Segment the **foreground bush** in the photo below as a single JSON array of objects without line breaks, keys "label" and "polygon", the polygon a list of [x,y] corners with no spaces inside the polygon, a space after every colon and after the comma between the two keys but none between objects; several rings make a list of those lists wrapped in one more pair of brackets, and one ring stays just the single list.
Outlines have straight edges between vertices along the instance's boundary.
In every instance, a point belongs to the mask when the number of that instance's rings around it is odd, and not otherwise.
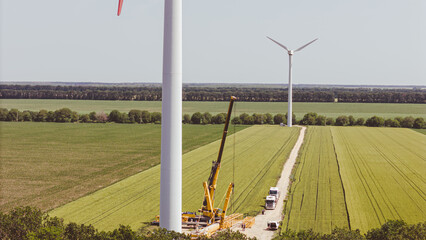
[{"label": "foreground bush", "polygon": [[[0,212],[0,239],[9,240],[40,240],[44,239],[71,240],[173,240],[188,240],[192,238],[185,234],[158,228],[147,233],[143,233],[134,231],[128,226],[119,225],[119,228],[109,232],[99,231],[91,225],[87,226],[83,224],[79,225],[75,223],[64,224],[63,219],[52,217],[36,208],[28,207],[18,207],[5,214]],[[336,228],[329,234],[322,234],[314,232],[311,230],[304,230],[297,232],[289,230],[274,238],[274,240],[288,239],[301,240],[380,240],[407,239],[426,239],[426,222],[415,224],[408,224],[401,220],[391,220],[382,225],[380,228],[372,229],[362,236],[359,230],[352,230]],[[241,232],[235,232],[230,230],[226,230],[217,234],[211,238],[205,237],[199,237],[200,240],[253,240],[256,238],[249,238]]]},{"label": "foreground bush", "polygon": [[415,224],[408,224],[402,220],[390,220],[378,228],[369,230],[366,234],[362,235],[359,230],[350,230],[346,229],[336,228],[329,234],[322,234],[314,232],[311,230],[304,230],[297,232],[289,230],[285,232],[274,238],[274,240],[281,240],[285,239],[294,240],[395,240],[400,239],[415,240],[426,239],[426,222]]}]

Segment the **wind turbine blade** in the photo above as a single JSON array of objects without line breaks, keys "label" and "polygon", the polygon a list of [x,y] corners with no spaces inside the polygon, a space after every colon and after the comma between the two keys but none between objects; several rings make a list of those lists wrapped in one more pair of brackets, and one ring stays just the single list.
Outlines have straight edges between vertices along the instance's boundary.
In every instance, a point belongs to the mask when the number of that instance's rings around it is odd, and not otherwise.
[{"label": "wind turbine blade", "polygon": [[267,36],[267,38],[274,42],[285,49],[286,50],[288,51],[288,48],[282,44]]},{"label": "wind turbine blade", "polygon": [[118,9],[117,16],[120,16],[122,8],[123,2],[123,0],[119,0]]},{"label": "wind turbine blade", "polygon": [[294,51],[295,52],[302,50],[304,48],[317,40],[319,39],[317,38],[312,41],[306,44],[299,48]]}]

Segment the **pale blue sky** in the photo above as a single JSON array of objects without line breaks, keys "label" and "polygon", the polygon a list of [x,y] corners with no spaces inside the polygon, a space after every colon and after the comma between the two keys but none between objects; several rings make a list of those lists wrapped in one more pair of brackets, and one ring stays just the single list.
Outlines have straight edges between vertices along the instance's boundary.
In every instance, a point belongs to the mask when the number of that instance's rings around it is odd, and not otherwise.
[{"label": "pale blue sky", "polygon": [[[294,49],[316,38],[321,38],[294,56],[294,84],[358,84],[417,85],[426,85],[426,0],[420,0],[262,0],[184,0],[183,83],[286,83],[288,71],[288,54],[265,37],[267,35]],[[161,82],[162,73],[163,0],[124,0],[122,16],[116,17],[117,0],[0,0],[0,81],[70,81],[111,82]]]}]

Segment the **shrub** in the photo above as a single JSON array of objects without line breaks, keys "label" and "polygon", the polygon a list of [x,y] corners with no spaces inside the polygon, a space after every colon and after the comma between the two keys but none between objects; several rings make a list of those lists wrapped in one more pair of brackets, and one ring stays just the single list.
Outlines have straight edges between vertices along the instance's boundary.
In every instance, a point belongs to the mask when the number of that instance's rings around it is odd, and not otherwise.
[{"label": "shrub", "polygon": [[202,120],[202,116],[203,117],[201,113],[199,112],[197,112],[193,114],[191,118],[191,123],[194,124],[201,124]]},{"label": "shrub", "polygon": [[0,213],[0,239],[27,239],[26,235],[30,232],[34,232],[41,228],[43,219],[46,216],[38,209],[30,207],[19,207],[10,211],[9,214],[4,214]]},{"label": "shrub", "polygon": [[128,114],[129,122],[133,123],[137,122],[135,123],[140,123],[144,122],[142,120],[142,111],[138,110],[130,110]]},{"label": "shrub", "polygon": [[264,122],[264,118],[265,118],[264,114],[259,114],[255,113],[251,116],[253,117],[254,124],[263,124]]},{"label": "shrub", "polygon": [[121,122],[122,114],[117,110],[112,110],[108,116],[108,122],[112,122],[119,123]]},{"label": "shrub", "polygon": [[367,232],[366,237],[367,240],[374,240],[378,239],[382,240],[391,239],[426,239],[426,222],[421,223],[414,225],[409,225],[402,220],[390,220],[384,224],[379,228],[373,229]]},{"label": "shrub", "polygon": [[46,122],[47,120],[48,114],[47,110],[43,110],[43,109],[39,111],[36,116],[35,121],[40,122]]},{"label": "shrub", "polygon": [[182,123],[187,124],[191,123],[191,118],[189,114],[184,114],[183,117]]},{"label": "shrub", "polygon": [[224,113],[220,113],[212,117],[212,123],[215,124],[222,124],[226,122],[226,114]]},{"label": "shrub", "polygon": [[314,125],[316,124],[316,120],[318,116],[317,113],[311,112],[306,114],[305,114],[301,121],[300,122],[301,125]]},{"label": "shrub", "polygon": [[231,123],[235,125],[238,124],[242,124],[242,122],[240,118],[238,117],[234,117],[231,121]]},{"label": "shrub", "polygon": [[81,116],[80,114],[79,120],[80,118],[80,122],[87,123],[91,121],[89,115],[87,114],[82,114]]},{"label": "shrub", "polygon": [[30,112],[29,111],[25,111],[22,113],[22,117],[23,121],[32,121],[32,116]]},{"label": "shrub", "polygon": [[316,119],[315,125],[325,126],[326,124],[326,117],[322,115],[319,115]]},{"label": "shrub", "polygon": [[345,126],[349,125],[349,118],[346,116],[342,115],[342,116],[337,117],[335,123],[336,126]]},{"label": "shrub", "polygon": [[[148,113],[150,112],[144,110],[144,111],[141,112],[142,118],[141,116],[142,120],[141,123],[149,123],[153,120],[150,119],[152,118],[151,113]],[[161,114],[160,112],[160,117],[159,121],[161,121]]]},{"label": "shrub", "polygon": [[355,123],[355,125],[359,126],[363,126],[365,123],[365,119],[361,117],[362,118],[358,118]]},{"label": "shrub", "polygon": [[151,113],[151,122],[158,124],[161,123],[161,119],[162,115],[160,112],[155,112]]},{"label": "shrub", "polygon": [[9,121],[19,121],[19,115],[23,115],[17,110],[19,109],[12,109],[10,110],[9,110],[6,120]]},{"label": "shrub", "polygon": [[[167,230],[163,228],[158,228],[152,231],[145,233],[141,230],[137,232],[132,230],[130,226],[119,225],[119,228],[113,230],[108,232],[100,232],[91,225],[87,226],[83,224],[79,225],[75,223],[64,224],[63,219],[55,217],[52,217],[36,208],[28,207],[17,207],[6,214],[0,213],[0,239],[40,240],[45,239],[62,239],[71,240],[86,239],[109,240],[113,239],[118,240],[155,240],[159,239],[166,240],[182,240],[191,239],[190,235]],[[375,240],[408,239],[426,239],[426,222],[415,224],[408,224],[401,220],[391,220],[382,225],[381,227],[369,230],[365,235],[361,235],[360,230],[352,230],[340,228],[334,228],[330,234],[322,234],[315,232],[311,229],[298,231],[287,230],[274,238],[276,240],[286,239],[311,240]],[[228,229],[217,233],[211,238],[203,236],[197,239],[204,240],[253,240],[256,238],[250,238],[239,232],[232,231]]]},{"label": "shrub", "polygon": [[419,129],[425,128],[426,126],[423,118],[416,118],[414,121],[413,127]]},{"label": "shrub", "polygon": [[384,125],[384,119],[382,117],[374,116],[372,117],[367,119],[366,124],[364,125],[371,127],[383,127]]},{"label": "shrub", "polygon": [[0,121],[6,121],[7,119],[8,113],[9,111],[5,108],[0,108]]},{"label": "shrub", "polygon": [[266,113],[265,116],[265,118],[264,123],[268,124],[272,124],[274,123],[273,118],[273,117],[270,113]]},{"label": "shrub", "polygon": [[403,118],[401,117],[395,117],[394,119],[399,122],[399,124],[400,126],[403,121]]},{"label": "shrub", "polygon": [[402,120],[401,125],[402,127],[409,128],[413,128],[414,123],[415,119],[411,116],[407,116],[409,117],[406,117]]},{"label": "shrub", "polygon": [[275,124],[286,123],[286,121],[284,119],[284,115],[282,114],[276,114],[273,119],[274,123]]},{"label": "shrub", "polygon": [[350,126],[354,126],[356,122],[355,118],[351,115],[349,115],[348,118],[349,123],[347,124]]},{"label": "shrub", "polygon": [[243,120],[243,124],[248,125],[252,125],[254,124],[254,120],[253,116],[247,115]]},{"label": "shrub", "polygon": [[95,121],[99,123],[106,123],[108,119],[108,117],[106,113],[102,112],[98,113],[96,113],[95,117]]},{"label": "shrub", "polygon": [[246,113],[242,113],[244,114],[239,115],[239,117],[242,123],[244,123],[244,119],[248,116],[250,116]]},{"label": "shrub", "polygon": [[96,116],[96,112],[90,112],[89,115],[89,117],[92,122],[96,122],[97,120]]},{"label": "shrub", "polygon": [[204,114],[203,112],[202,119],[202,123],[205,124],[211,124],[212,122],[212,116],[209,112],[205,112]]},{"label": "shrub", "polygon": [[73,122],[78,122],[79,118],[79,116],[77,112],[73,111],[72,110],[70,121]]}]

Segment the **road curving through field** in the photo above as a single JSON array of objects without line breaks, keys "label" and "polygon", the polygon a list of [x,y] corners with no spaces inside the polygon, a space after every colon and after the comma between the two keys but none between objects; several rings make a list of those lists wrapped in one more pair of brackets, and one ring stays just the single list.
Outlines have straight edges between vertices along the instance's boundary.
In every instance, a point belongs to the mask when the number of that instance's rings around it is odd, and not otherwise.
[{"label": "road curving through field", "polygon": [[[247,228],[241,232],[250,237],[255,237],[258,239],[266,240],[267,239],[272,239],[277,231],[270,231],[266,229],[268,221],[281,221],[283,218],[283,212],[284,200],[287,196],[291,173],[304,139],[306,127],[300,127],[302,128],[299,134],[297,141],[292,150],[287,160],[284,165],[280,178],[277,183],[277,187],[281,190],[281,196],[274,210],[266,210],[264,215],[260,214],[255,217],[255,224],[251,228]],[[236,230],[241,230],[241,226],[237,226]]]}]

